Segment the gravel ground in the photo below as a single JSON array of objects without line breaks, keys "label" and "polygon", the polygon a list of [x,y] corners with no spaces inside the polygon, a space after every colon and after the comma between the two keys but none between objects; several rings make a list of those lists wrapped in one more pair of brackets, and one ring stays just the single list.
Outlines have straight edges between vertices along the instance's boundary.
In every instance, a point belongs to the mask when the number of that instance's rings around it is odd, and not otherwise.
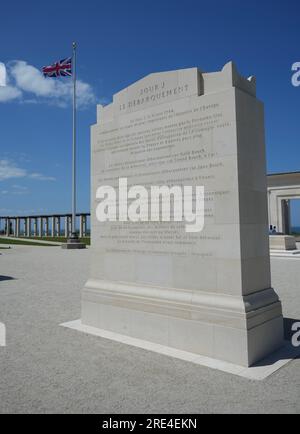
[{"label": "gravel ground", "polygon": [[[154,353],[63,328],[58,324],[80,318],[80,290],[86,280],[88,272],[89,249],[78,251],[67,251],[57,247],[40,247],[16,246],[9,250],[0,249],[0,320],[7,325],[7,347],[0,347],[0,413],[220,413],[300,413],[300,359],[294,360],[263,382],[252,381]],[[287,326],[293,320],[300,320],[300,259],[289,259],[273,258],[272,263],[272,274],[273,284],[282,299]]]}]

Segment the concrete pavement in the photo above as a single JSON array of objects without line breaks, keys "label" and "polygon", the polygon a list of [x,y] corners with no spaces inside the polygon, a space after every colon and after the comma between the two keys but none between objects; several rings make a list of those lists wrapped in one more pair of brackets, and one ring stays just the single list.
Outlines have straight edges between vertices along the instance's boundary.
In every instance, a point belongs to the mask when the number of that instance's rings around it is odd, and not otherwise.
[{"label": "concrete pavement", "polygon": [[[0,258],[0,321],[5,323],[7,331],[7,347],[0,347],[0,413],[208,413],[285,413],[300,412],[300,359],[293,361],[264,381],[260,382],[252,381],[172,358],[60,327],[60,323],[80,318],[80,291],[87,277],[90,250],[65,251],[58,247],[47,249],[41,247],[15,246],[11,249],[2,251]],[[300,259],[289,259],[273,258],[272,263],[272,274],[273,284],[282,299],[287,330],[295,320],[300,320]]]}]

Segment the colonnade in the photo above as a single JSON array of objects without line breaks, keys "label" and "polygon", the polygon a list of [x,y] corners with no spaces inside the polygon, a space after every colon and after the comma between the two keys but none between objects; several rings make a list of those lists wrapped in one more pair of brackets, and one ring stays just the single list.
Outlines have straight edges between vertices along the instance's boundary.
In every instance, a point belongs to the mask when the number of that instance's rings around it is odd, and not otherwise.
[{"label": "colonnade", "polygon": [[[56,237],[63,236],[68,237],[71,235],[72,223],[72,214],[57,214],[56,215],[24,216],[0,216],[0,229],[3,234],[7,236],[24,237]],[[79,237],[83,237],[87,236],[87,218],[91,215],[88,213],[80,213],[76,215],[76,220],[79,219]]]}]

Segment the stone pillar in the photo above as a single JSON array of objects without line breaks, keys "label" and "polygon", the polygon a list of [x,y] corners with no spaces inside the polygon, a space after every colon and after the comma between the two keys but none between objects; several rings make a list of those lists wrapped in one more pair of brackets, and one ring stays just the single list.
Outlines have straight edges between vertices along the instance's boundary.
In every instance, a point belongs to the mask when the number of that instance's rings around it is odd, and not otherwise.
[{"label": "stone pillar", "polygon": [[282,228],[281,230],[284,234],[289,235],[290,235],[291,231],[291,221],[290,204],[290,200],[288,199],[284,199],[281,201],[282,209]]},{"label": "stone pillar", "polygon": [[88,216],[85,216],[84,220],[84,224],[83,228],[84,236],[87,236],[87,220]]},{"label": "stone pillar", "polygon": [[[72,216],[69,216],[68,219],[68,227],[69,235],[73,234],[72,233]],[[75,224],[75,229],[76,227],[76,223]],[[75,220],[76,221],[76,217]]]},{"label": "stone pillar", "polygon": [[49,218],[47,217],[45,217],[45,236],[49,236]]},{"label": "stone pillar", "polygon": [[68,217],[69,216],[65,216],[65,237],[68,238],[69,232]]},{"label": "stone pillar", "polygon": [[82,238],[83,236],[83,215],[80,215],[79,218],[79,237]]},{"label": "stone pillar", "polygon": [[85,237],[86,235],[86,216],[84,215],[80,215],[80,232],[79,236],[81,237]]},{"label": "stone pillar", "polygon": [[37,233],[37,228],[38,222],[36,217],[34,218],[33,231],[33,236],[35,236],[36,238],[38,231]]},{"label": "stone pillar", "polygon": [[56,222],[57,232],[57,236],[60,237],[61,235],[61,219],[58,215],[58,217],[56,217]]},{"label": "stone pillar", "polygon": [[20,218],[17,217],[15,220],[15,236],[18,237],[20,236]]},{"label": "stone pillar", "polygon": [[26,224],[27,228],[27,237],[31,237],[31,219],[29,216],[27,219],[27,226]]},{"label": "stone pillar", "polygon": [[42,237],[43,237],[43,217],[40,217],[39,220],[39,236]]},{"label": "stone pillar", "polygon": [[278,215],[280,212],[278,213],[278,203],[277,198],[276,191],[269,189],[269,196],[268,194],[269,200],[269,227],[271,224],[273,228],[275,225],[278,231],[279,229],[279,219]]},{"label": "stone pillar", "polygon": [[6,235],[9,236],[10,234],[10,219],[8,218],[6,218]]},{"label": "stone pillar", "polygon": [[51,218],[51,236],[54,237],[55,237],[55,227],[56,223],[55,218],[53,215]]},{"label": "stone pillar", "polygon": [[13,218],[13,223],[12,228],[14,238],[16,235],[16,218]]}]

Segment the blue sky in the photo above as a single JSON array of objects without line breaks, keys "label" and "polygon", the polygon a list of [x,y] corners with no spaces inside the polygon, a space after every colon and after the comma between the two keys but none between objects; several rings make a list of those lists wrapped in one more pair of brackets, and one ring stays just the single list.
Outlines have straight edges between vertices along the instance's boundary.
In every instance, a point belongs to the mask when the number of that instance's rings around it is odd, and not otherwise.
[{"label": "blue sky", "polygon": [[[265,104],[268,172],[299,171],[300,167],[299,137],[300,133],[300,87],[291,86],[291,64],[300,61],[300,0],[265,0],[246,2],[235,0],[204,1],[200,0],[86,0],[82,2],[68,0],[45,2],[33,0],[25,1],[17,0],[1,4],[0,49],[0,61],[8,65],[11,76],[19,82],[19,94],[14,88],[0,100],[0,186],[0,214],[64,212],[70,210],[71,109],[69,79],[65,79],[65,90],[56,84],[50,89],[31,79],[36,72],[32,67],[39,68],[71,54],[71,42],[76,39],[78,46],[78,77],[81,83],[78,122],[78,211],[89,210],[89,126],[95,122],[96,102],[109,102],[115,92],[151,72],[196,66],[207,72],[219,70],[228,60],[233,60],[242,74],[246,76],[253,75],[257,76],[257,95]],[[300,206],[293,206],[293,220],[300,224]]]}]

